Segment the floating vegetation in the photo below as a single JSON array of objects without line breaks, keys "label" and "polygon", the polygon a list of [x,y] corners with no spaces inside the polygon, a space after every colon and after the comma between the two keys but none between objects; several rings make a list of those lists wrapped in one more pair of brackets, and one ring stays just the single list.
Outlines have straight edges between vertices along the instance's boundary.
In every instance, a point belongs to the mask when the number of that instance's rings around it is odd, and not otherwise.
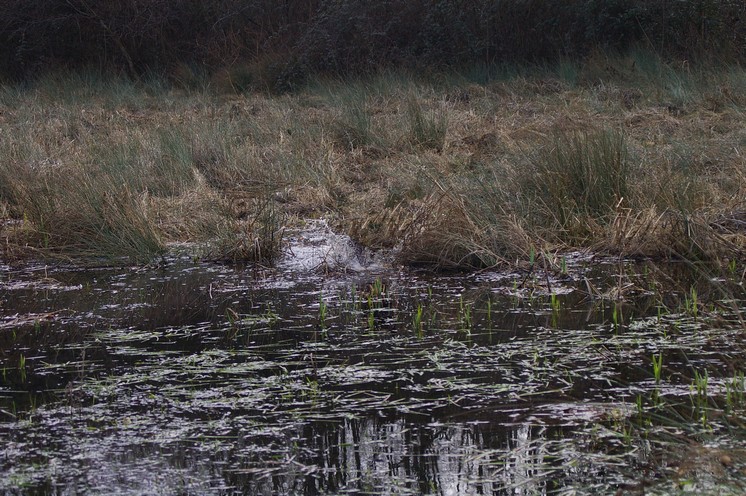
[{"label": "floating vegetation", "polygon": [[[723,300],[689,277],[678,283],[680,301],[665,301],[648,291],[650,273],[636,264],[567,257],[566,276],[484,272],[470,276],[367,270],[334,274],[220,266],[186,257],[167,259],[160,266],[134,271],[49,267],[5,272],[0,298],[3,313],[0,396],[0,435],[5,451],[0,463],[0,494],[86,491],[91,494],[332,492],[496,494],[654,492],[696,490],[726,494],[740,494],[746,482],[743,326],[737,299]],[[674,285],[674,270],[664,279]]]}]

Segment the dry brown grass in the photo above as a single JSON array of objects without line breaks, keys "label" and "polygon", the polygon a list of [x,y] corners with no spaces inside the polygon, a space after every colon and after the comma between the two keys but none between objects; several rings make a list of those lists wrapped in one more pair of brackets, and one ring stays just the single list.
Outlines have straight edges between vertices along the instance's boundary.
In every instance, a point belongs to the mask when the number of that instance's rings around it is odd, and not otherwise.
[{"label": "dry brown grass", "polygon": [[[396,250],[402,262],[435,264],[446,267],[470,267],[515,262],[534,250],[584,246],[617,253],[660,256],[741,257],[746,169],[742,88],[746,86],[746,73],[737,69],[698,74],[676,73],[676,78],[656,80],[634,73],[634,64],[621,59],[612,70],[596,61],[580,69],[577,83],[564,81],[549,70],[480,85],[443,77],[434,83],[400,74],[386,74],[361,81],[321,82],[293,95],[232,94],[132,88],[77,92],[71,88],[62,101],[43,89],[4,93],[0,103],[2,171],[8,184],[0,186],[3,216],[26,220],[26,238],[4,231],[6,245],[30,243],[28,233],[47,234],[46,242],[86,235],[82,220],[60,206],[69,192],[53,181],[52,177],[85,177],[104,197],[129,198],[120,208],[136,211],[162,243],[191,241],[212,244],[209,250],[217,258],[266,258],[278,249],[283,216],[323,216],[364,245]],[[537,164],[552,158],[567,139],[609,131],[622,136],[629,168],[625,194],[591,213],[571,206],[561,215],[562,191],[553,205],[526,185],[536,180]],[[42,209],[55,214],[54,228],[69,231],[64,235],[39,224]],[[685,82],[686,90],[673,91],[671,81]]]}]

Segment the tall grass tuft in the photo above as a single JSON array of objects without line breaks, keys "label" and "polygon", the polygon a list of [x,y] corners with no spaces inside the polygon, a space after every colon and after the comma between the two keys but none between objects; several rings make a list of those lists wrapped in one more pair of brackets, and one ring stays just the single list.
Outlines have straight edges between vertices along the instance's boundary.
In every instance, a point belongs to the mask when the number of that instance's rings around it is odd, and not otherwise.
[{"label": "tall grass tuft", "polygon": [[375,132],[371,113],[369,109],[369,93],[362,85],[353,85],[350,88],[335,95],[332,104],[340,110],[341,114],[334,124],[334,131],[336,142],[349,151],[372,145],[378,145],[380,140]]},{"label": "tall grass tuft", "polygon": [[411,142],[416,146],[441,152],[444,148],[448,126],[448,115],[445,110],[426,112],[423,108],[421,103],[414,95],[410,95],[407,104],[407,115]]},{"label": "tall grass tuft", "polygon": [[523,193],[533,212],[528,212],[528,216],[541,227],[552,229],[571,237],[587,235],[590,227],[595,223],[605,224],[609,222],[616,208],[627,196],[629,188],[630,165],[624,136],[618,131],[603,130],[598,132],[584,133],[560,134],[532,160],[531,166],[522,179]]},{"label": "tall grass tuft", "polygon": [[183,130],[176,128],[168,128],[161,130],[157,133],[158,145],[155,149],[151,171],[151,177],[148,185],[148,191],[153,194],[161,196],[172,196],[180,194],[194,184],[194,160],[189,137]]},{"label": "tall grass tuft", "polygon": [[472,223],[478,227],[477,233],[481,233],[482,258],[487,266],[507,261],[524,260],[528,258],[530,250],[538,240],[538,234],[528,232],[526,220],[516,215],[516,184],[514,172],[503,164],[496,163],[487,165],[480,165],[478,169],[470,175],[458,179],[457,187],[463,192],[462,197]]},{"label": "tall grass tuft", "polygon": [[400,239],[398,257],[403,262],[413,264],[425,264],[447,269],[479,268],[503,265],[527,254],[531,241],[521,221],[512,213],[511,198],[513,183],[510,172],[496,164],[484,165],[456,174],[446,174],[443,169],[455,164],[437,164],[416,161],[410,173],[412,182],[417,184],[422,193],[420,198],[402,199],[393,210],[398,215],[378,216],[382,223],[389,226],[388,235]]},{"label": "tall grass tuft", "polygon": [[103,258],[113,259],[124,258],[133,261],[147,261],[164,252],[164,247],[155,225],[147,214],[147,206],[143,197],[116,176],[99,174],[95,175],[82,171],[52,171],[39,172],[35,181],[19,180],[10,183],[16,208],[23,212],[24,227],[43,255],[78,259]]},{"label": "tall grass tuft", "polygon": [[270,264],[276,260],[281,252],[283,231],[281,214],[277,210],[273,198],[268,197],[255,201],[251,212],[243,219],[234,219],[224,223],[218,230],[217,236],[211,241],[206,257],[215,260],[235,262],[256,262]]}]

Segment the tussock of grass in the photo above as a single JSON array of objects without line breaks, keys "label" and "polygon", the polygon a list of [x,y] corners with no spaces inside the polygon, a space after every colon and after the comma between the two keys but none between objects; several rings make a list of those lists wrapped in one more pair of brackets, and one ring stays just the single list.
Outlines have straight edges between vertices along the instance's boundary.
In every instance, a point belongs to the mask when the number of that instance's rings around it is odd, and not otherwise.
[{"label": "tussock of grass", "polygon": [[407,103],[407,116],[409,121],[410,139],[414,145],[427,149],[432,149],[438,152],[442,151],[445,145],[448,126],[448,114],[444,110],[438,113],[434,112],[427,112],[423,109],[420,101],[415,96],[410,96]]},{"label": "tussock of grass", "polygon": [[504,257],[508,254],[499,243],[500,236],[508,234],[505,225],[489,225],[471,211],[465,198],[454,198],[452,193],[437,193],[425,199],[412,222],[408,224],[398,257],[404,262],[408,263],[432,265],[445,269],[464,268],[476,268],[498,265],[507,261]]},{"label": "tussock of grass", "polygon": [[[716,259],[742,255],[745,226],[741,223],[746,173],[742,119],[746,100],[740,97],[746,78],[741,67],[710,68],[665,62],[645,52],[620,56],[594,55],[586,61],[565,61],[557,67],[482,69],[436,76],[390,71],[355,81],[317,80],[296,94],[279,96],[182,91],[156,85],[56,79],[31,89],[4,87],[0,93],[2,115],[0,199],[5,216],[23,222],[23,229],[3,227],[8,244],[69,255],[95,252],[146,258],[173,241],[206,243],[211,259],[272,260],[279,252],[284,217],[323,216],[365,246],[395,250],[401,262],[453,267],[482,267],[528,259],[530,251],[587,248],[617,253]],[[51,95],[63,87],[68,96],[57,102]]]},{"label": "tussock of grass", "polygon": [[367,96],[364,94],[340,101],[338,104],[342,111],[342,115],[336,122],[334,133],[335,141],[344,149],[350,151],[367,146],[376,144],[379,141],[374,132],[372,117],[370,112],[367,107]]},{"label": "tussock of grass", "polygon": [[49,171],[34,184],[13,182],[13,195],[17,208],[23,211],[24,230],[29,239],[34,241],[40,251],[45,255],[82,258],[98,257],[127,258],[143,261],[164,252],[164,247],[157,232],[148,216],[147,207],[143,198],[113,176],[96,177],[85,173]]},{"label": "tussock of grass", "polygon": [[561,239],[574,240],[592,236],[595,225],[606,223],[618,206],[622,204],[628,193],[628,177],[631,171],[625,142],[622,134],[612,131],[602,130],[592,133],[558,134],[537,156],[519,179],[522,189],[522,195],[529,204],[527,216],[534,224],[557,234]]},{"label": "tussock of grass", "polygon": [[258,198],[240,206],[234,204],[229,206],[233,215],[212,226],[210,242],[206,245],[203,255],[207,259],[226,262],[249,261],[272,264],[281,251],[282,237],[283,233],[282,214],[276,209],[273,197]]}]

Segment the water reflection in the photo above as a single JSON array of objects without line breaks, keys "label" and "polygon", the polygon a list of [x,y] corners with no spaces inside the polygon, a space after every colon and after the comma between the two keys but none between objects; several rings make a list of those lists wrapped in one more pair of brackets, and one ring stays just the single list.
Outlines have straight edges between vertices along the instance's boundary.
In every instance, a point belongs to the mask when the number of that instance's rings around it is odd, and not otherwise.
[{"label": "water reflection", "polygon": [[[257,444],[257,436],[222,436],[214,443],[191,444],[182,442],[154,447],[146,442],[136,445],[110,443],[112,450],[106,453],[95,450],[95,440],[85,440],[66,447],[74,453],[72,466],[66,464],[64,472],[36,487],[41,492],[73,493],[83,490],[88,494],[322,494],[335,493],[469,495],[545,494],[605,475],[582,466],[583,454],[568,449],[565,443],[550,440],[566,438],[567,432],[527,424],[505,428],[487,424],[413,424],[400,419],[363,418],[311,423],[267,433],[263,444]],[[573,466],[574,478],[557,476]]]},{"label": "water reflection", "polygon": [[[435,277],[420,273],[358,271],[348,274],[270,272],[200,263],[183,256],[144,271],[33,267],[7,275],[0,286],[0,359],[3,369],[0,387],[0,493],[11,494],[487,494],[612,493],[622,484],[634,482],[638,469],[656,461],[649,450],[625,438],[625,429],[638,409],[634,402],[656,391],[681,405],[688,401],[692,369],[708,370],[718,391],[746,354],[735,345],[738,327],[729,328],[726,313],[722,329],[703,328],[703,321],[674,313],[661,316],[656,298],[642,290],[623,305],[577,288],[594,286],[601,294],[623,286],[592,267],[577,269],[587,281],[566,276],[522,282],[522,274]],[[652,380],[652,354],[665,356],[666,388]]]}]

